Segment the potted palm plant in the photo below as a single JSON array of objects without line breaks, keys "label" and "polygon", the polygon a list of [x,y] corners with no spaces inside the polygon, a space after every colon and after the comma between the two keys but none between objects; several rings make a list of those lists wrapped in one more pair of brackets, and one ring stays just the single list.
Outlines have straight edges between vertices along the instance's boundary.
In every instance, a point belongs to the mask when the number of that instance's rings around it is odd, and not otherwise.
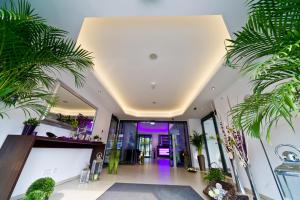
[{"label": "potted palm plant", "polygon": [[39,124],[40,122],[35,118],[31,118],[23,122],[24,126],[22,133],[22,135],[33,135],[33,133],[35,129]]},{"label": "potted palm plant", "polygon": [[205,158],[203,154],[202,155],[203,146],[204,148],[205,139],[205,135],[203,134],[197,133],[199,132],[194,131],[193,135],[192,135],[190,140],[192,144],[196,147],[198,153],[197,157],[199,165],[201,171],[205,171]]}]

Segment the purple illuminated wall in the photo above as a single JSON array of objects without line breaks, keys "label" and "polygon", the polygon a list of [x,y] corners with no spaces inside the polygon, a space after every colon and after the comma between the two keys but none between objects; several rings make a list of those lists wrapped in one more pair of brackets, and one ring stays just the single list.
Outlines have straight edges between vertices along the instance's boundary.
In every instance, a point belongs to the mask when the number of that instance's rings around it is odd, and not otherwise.
[{"label": "purple illuminated wall", "polygon": [[147,122],[139,122],[138,125],[138,133],[168,133],[169,131],[168,123],[158,122],[153,123]]}]

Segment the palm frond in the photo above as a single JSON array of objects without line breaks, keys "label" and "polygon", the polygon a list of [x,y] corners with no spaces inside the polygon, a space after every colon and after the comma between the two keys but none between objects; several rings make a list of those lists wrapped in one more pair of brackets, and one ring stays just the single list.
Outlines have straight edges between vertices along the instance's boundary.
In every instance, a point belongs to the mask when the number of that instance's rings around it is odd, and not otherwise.
[{"label": "palm frond", "polygon": [[267,139],[270,140],[271,130],[277,124],[279,120],[284,119],[293,129],[293,124],[292,119],[300,112],[300,11],[300,0],[248,0],[249,12],[249,18],[246,24],[241,31],[235,34],[236,38],[229,41],[227,48],[226,63],[231,67],[236,67],[240,69],[243,74],[249,75],[253,86],[253,94],[244,101],[233,108],[230,113],[232,117],[235,127],[244,131],[254,137],[260,137],[263,132],[265,132]]},{"label": "palm frond", "polygon": [[[20,107],[28,114],[28,110],[34,110],[40,113],[41,110],[38,105],[47,103],[46,97],[51,95],[50,91],[56,81],[53,75],[64,71],[71,74],[74,78],[76,87],[83,86],[85,79],[83,72],[91,68],[93,65],[91,53],[83,49],[72,40],[67,38],[67,32],[46,24],[44,19],[38,16],[32,8],[29,2],[25,0],[20,0],[16,2],[13,1],[0,8],[0,101],[5,104],[5,107]],[[40,88],[44,88],[42,91]]]}]

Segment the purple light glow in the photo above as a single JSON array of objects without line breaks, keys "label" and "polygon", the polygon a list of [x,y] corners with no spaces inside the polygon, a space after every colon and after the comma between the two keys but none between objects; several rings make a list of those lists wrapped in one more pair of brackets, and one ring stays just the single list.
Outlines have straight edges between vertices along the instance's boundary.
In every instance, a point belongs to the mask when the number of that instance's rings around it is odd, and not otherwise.
[{"label": "purple light glow", "polygon": [[156,122],[155,124],[151,124],[146,122],[139,122],[138,125],[138,132],[141,133],[168,133],[169,131],[168,123],[160,123]]}]

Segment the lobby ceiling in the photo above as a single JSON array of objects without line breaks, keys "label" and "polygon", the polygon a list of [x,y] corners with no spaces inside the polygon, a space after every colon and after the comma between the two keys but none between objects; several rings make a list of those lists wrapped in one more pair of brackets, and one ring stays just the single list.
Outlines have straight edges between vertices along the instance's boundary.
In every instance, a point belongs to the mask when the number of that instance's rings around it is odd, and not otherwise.
[{"label": "lobby ceiling", "polygon": [[95,66],[94,67],[94,72],[101,83],[123,110],[125,114],[137,117],[160,117],[169,118],[178,116],[183,114],[218,70],[221,65],[225,54],[224,41],[230,37],[222,17],[218,15],[212,15],[208,16],[172,17],[111,17],[85,18],[77,41],[86,49],[93,52]]},{"label": "lobby ceiling", "polygon": [[[142,17],[146,16],[167,17],[178,16],[176,17],[211,16],[222,16],[222,17],[230,35],[233,36],[233,32],[238,31],[245,21],[247,12],[244,1],[229,0],[225,1],[213,0],[150,0],[87,0],[83,1],[79,0],[51,0],[46,1],[34,0],[30,0],[37,13],[46,19],[49,24],[59,27],[69,32],[71,37],[77,39],[80,32],[85,22],[85,18],[90,19],[117,17]],[[179,119],[198,118],[206,114],[212,110],[212,101],[221,92],[233,83],[238,77],[237,73],[220,65],[220,67],[210,79],[203,89],[186,110],[183,114],[174,119]],[[95,95],[99,95],[99,100],[111,111],[117,116],[122,119],[137,119],[137,117],[126,115],[119,105],[115,100],[103,84],[99,84],[99,75],[96,79],[91,73],[87,85],[95,90]],[[161,53],[155,48],[156,40],[152,46],[144,51],[138,52],[135,56],[146,61],[150,66],[156,62],[162,62],[162,59],[166,59],[167,54]],[[147,108],[142,108],[143,105],[139,105],[138,109],[151,109],[154,100],[148,102]],[[157,60],[149,60],[150,53],[157,53]],[[165,36],[166,42],[171,40],[174,34]],[[148,79],[155,80],[148,73],[144,79]],[[201,52],[199,50],[198,55],[206,55],[207,51]],[[161,102],[157,99],[156,106],[162,106]],[[169,109],[173,109],[176,105],[166,107],[165,110]],[[194,56],[192,55],[185,55],[189,52],[183,52],[183,56]],[[162,86],[157,82],[157,89]],[[169,117],[159,117],[165,119],[172,119]],[[149,80],[146,85],[149,89]],[[172,76],[173,80],[179,78]],[[195,74],[191,74],[192,80]],[[213,86],[216,90],[210,90]],[[176,85],[180,91],[182,89]],[[183,95],[182,99],[187,98]],[[143,117],[148,119],[152,117]],[[170,49],[171,52],[176,50]],[[146,86],[140,85],[146,88]]]}]

